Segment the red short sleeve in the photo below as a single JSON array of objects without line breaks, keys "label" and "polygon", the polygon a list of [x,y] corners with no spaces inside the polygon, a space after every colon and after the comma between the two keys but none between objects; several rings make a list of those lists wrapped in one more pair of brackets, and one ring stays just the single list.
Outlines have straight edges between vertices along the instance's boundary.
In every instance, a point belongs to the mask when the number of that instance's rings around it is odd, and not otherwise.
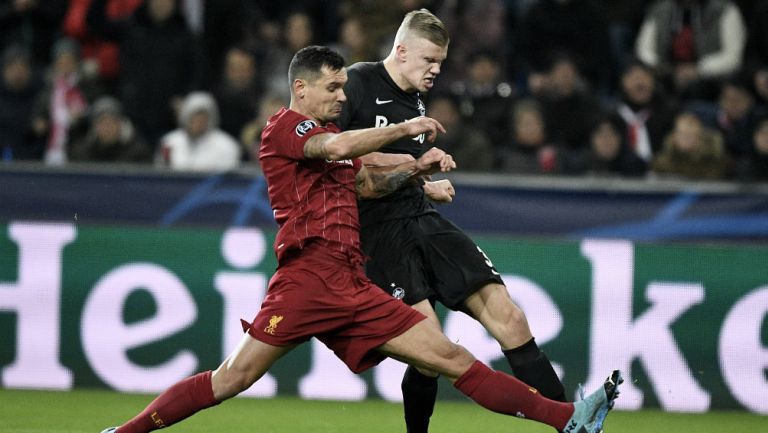
[{"label": "red short sleeve", "polygon": [[262,145],[267,144],[268,149],[263,149],[271,156],[277,156],[297,160],[305,159],[304,152],[305,143],[312,137],[318,134],[325,133],[335,133],[339,132],[338,128],[333,124],[329,124],[325,126],[319,125],[316,121],[309,119],[290,110],[284,110],[274,116],[265,130],[262,139]]}]

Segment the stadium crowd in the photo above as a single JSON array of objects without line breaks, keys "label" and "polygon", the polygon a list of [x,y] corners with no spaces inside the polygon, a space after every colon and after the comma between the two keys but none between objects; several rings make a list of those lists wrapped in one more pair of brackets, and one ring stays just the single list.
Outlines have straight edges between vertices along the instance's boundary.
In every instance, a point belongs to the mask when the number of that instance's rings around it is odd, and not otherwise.
[{"label": "stadium crowd", "polygon": [[443,123],[449,132],[439,137],[436,145],[454,155],[461,171],[521,174],[650,177],[768,182],[768,0],[295,0],[287,2],[255,0],[0,0],[0,42],[2,73],[0,84],[0,157],[6,164],[25,159],[61,166],[71,161],[138,163],[178,170],[222,171],[257,163],[255,154],[266,118],[288,102],[287,66],[297,49],[312,44],[330,45],[350,63],[385,58],[399,23],[406,11],[424,7],[436,13],[447,25],[453,40],[435,88],[425,98],[428,114]]}]

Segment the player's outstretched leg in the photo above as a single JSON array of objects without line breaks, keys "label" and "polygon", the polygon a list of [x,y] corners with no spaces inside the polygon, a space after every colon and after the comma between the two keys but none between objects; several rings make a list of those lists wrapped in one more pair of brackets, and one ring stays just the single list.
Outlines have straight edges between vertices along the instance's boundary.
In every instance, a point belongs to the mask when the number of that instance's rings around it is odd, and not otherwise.
[{"label": "player's outstretched leg", "polygon": [[140,413],[130,420],[119,427],[110,427],[101,433],[144,433],[169,426],[201,410],[215,405],[219,403],[214,396],[211,379],[212,371],[206,371],[187,378],[170,387],[156,398]]},{"label": "player's outstretched leg", "polygon": [[438,376],[428,376],[421,373],[414,366],[409,366],[403,378],[401,386],[403,397],[404,416],[405,418],[407,433],[427,433],[430,419],[434,409],[437,395],[438,383]]},{"label": "player's outstretched leg", "polygon": [[563,429],[563,433],[597,433],[601,432],[603,423],[609,411],[613,408],[615,399],[617,398],[619,393],[618,388],[623,381],[619,370],[614,370],[608,378],[604,381],[603,387],[582,400],[578,401],[574,403],[574,412],[571,418]]},{"label": "player's outstretched leg", "polygon": [[[237,347],[221,364],[215,372],[206,371],[179,381],[161,393],[140,413],[118,427],[106,429],[103,433],[145,433],[170,426],[189,417],[199,411],[215,405],[240,393],[257,381],[277,359],[290,351],[295,345],[274,346],[253,338],[250,333],[246,331]],[[249,330],[252,325],[243,321],[244,329]]]},{"label": "player's outstretched leg", "polygon": [[521,381],[502,372],[492,370],[477,360],[454,384],[455,387],[480,405],[492,411],[537,421],[547,424],[564,433],[598,433],[606,416],[618,394],[618,385],[621,381],[620,372],[614,371],[599,390],[585,399],[575,403],[564,403],[545,398],[537,390],[526,385]]}]

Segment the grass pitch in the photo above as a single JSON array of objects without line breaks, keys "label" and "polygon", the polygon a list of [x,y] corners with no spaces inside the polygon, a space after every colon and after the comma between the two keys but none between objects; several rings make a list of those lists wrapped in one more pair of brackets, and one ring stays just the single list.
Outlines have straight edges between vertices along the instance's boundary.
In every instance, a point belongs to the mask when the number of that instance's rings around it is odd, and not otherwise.
[{"label": "grass pitch", "polygon": [[[259,399],[237,398],[197,414],[190,419],[163,431],[184,433],[404,433],[401,405],[379,401],[351,402],[307,401],[294,398],[282,397],[273,399]],[[98,433],[105,427],[118,424],[143,409],[154,396],[115,393],[110,391],[82,390],[67,392],[26,391],[0,389],[0,433]],[[768,417],[741,412],[712,412],[705,414],[674,414],[655,411],[627,412],[613,411],[604,425],[606,433],[768,433]],[[488,412],[469,402],[439,401],[430,427],[433,433],[553,433],[552,429],[541,424],[512,418]]]}]

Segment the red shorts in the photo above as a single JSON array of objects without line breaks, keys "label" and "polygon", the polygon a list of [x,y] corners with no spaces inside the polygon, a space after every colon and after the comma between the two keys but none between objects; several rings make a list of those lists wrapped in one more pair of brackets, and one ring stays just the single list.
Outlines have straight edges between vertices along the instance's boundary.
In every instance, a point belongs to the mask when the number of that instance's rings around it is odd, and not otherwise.
[{"label": "red shorts", "polygon": [[313,337],[317,338],[333,351],[353,372],[359,373],[381,362],[386,357],[374,349],[409,329],[426,317],[383,291],[365,276],[362,265],[353,263],[344,255],[316,245],[312,245],[302,250],[299,256],[280,266],[270,282],[267,294],[260,310],[251,324],[244,323],[244,327],[251,336],[270,345],[281,346],[303,343]]}]

